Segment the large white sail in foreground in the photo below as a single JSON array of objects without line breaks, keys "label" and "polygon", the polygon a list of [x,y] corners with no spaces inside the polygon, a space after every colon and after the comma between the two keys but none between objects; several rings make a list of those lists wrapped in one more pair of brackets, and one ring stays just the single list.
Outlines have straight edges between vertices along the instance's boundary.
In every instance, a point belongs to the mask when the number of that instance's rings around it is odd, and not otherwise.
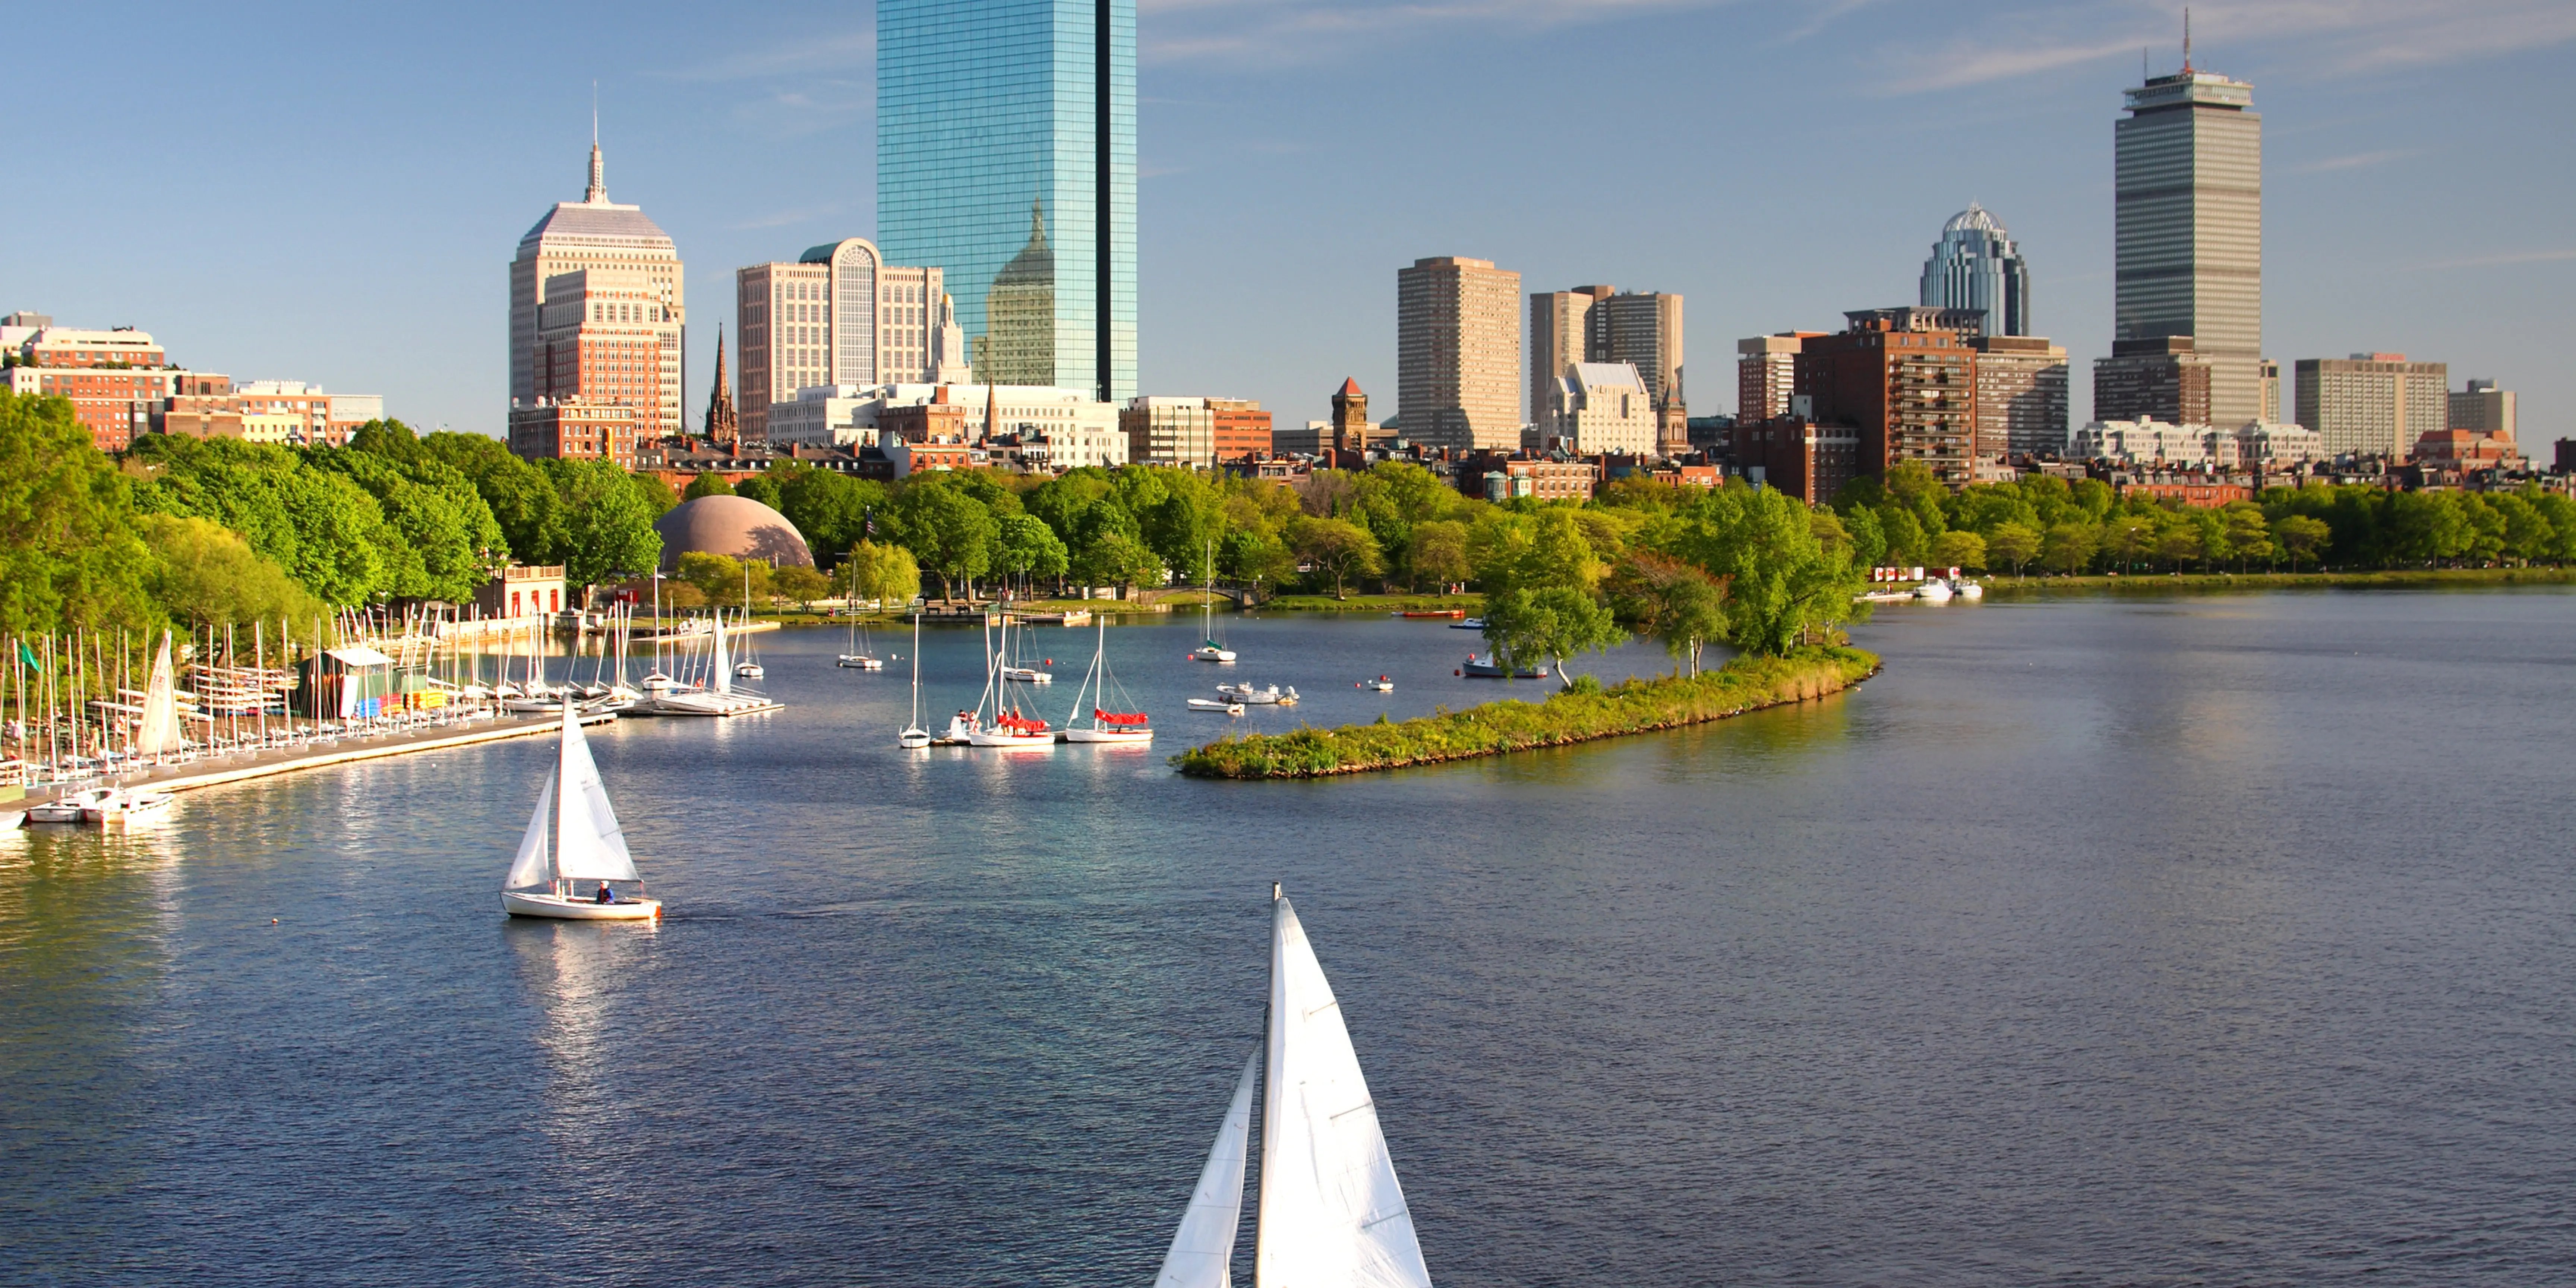
[{"label": "large white sail in foreground", "polygon": [[564,702],[560,754],[560,784],[556,796],[557,818],[556,870],[558,876],[571,881],[634,881],[640,879],[615,817],[579,723],[574,703],[569,698]]},{"label": "large white sail in foreground", "polygon": [[1257,1049],[1248,1057],[1224,1123],[1211,1149],[1189,1207],[1167,1253],[1155,1288],[1230,1288],[1230,1268],[1243,1202],[1251,1100],[1262,1052]]},{"label": "large white sail in foreground", "polygon": [[1276,898],[1256,1254],[1256,1288],[1428,1288],[1431,1282],[1373,1105],[1335,998],[1289,901]]}]

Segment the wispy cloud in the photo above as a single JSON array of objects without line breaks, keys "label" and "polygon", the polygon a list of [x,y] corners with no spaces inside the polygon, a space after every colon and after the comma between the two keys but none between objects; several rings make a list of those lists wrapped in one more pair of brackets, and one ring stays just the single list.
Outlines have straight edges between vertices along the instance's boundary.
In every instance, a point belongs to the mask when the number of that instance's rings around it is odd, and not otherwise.
[{"label": "wispy cloud", "polygon": [[653,73],[663,78],[691,82],[721,82],[787,76],[810,71],[865,72],[873,74],[876,44],[875,29],[871,26],[857,31],[802,37],[795,40],[719,56],[694,65]]},{"label": "wispy cloud", "polygon": [[2392,161],[2416,155],[2414,148],[2370,151],[2322,159],[2293,166],[2291,172],[2305,174],[2324,173],[2373,167]]},{"label": "wispy cloud", "polygon": [[1962,42],[1952,44],[1944,53],[1922,60],[1916,69],[1882,84],[1882,92],[1902,94],[1957,88],[2013,78],[2131,53],[2141,47],[2135,38],[2125,37],[2083,44],[2045,44],[2013,48]]},{"label": "wispy cloud", "polygon": [[2539,263],[2576,261],[2576,248],[2521,252],[2429,262],[2410,266],[2408,271],[2425,271],[2493,267]]}]

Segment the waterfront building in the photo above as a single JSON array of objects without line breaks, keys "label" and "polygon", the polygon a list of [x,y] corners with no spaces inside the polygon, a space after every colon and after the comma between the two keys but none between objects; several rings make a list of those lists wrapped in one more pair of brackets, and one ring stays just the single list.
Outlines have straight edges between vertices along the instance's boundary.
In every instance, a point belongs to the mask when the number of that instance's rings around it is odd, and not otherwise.
[{"label": "waterfront building", "polygon": [[1973,310],[1983,315],[1980,333],[1991,338],[2031,336],[2030,291],[2026,262],[2002,223],[1972,200],[1970,206],[1947,221],[1921,273],[1918,304],[1927,307]]},{"label": "waterfront building", "polygon": [[2207,425],[2178,425],[2151,420],[2090,422],[2071,435],[2066,455],[2073,460],[2102,462],[2121,467],[2233,468],[2239,463],[2242,441],[2237,431],[2219,430]]},{"label": "waterfront building", "polygon": [[1137,395],[1136,34],[1134,0],[882,0],[877,13],[878,241],[894,261],[943,267],[975,380],[1005,384],[1080,388],[1096,401],[1115,404]]},{"label": "waterfront building", "polygon": [[1784,332],[1739,340],[1737,422],[1755,422],[1789,416],[1795,387],[1795,363],[1804,341],[1827,334],[1820,332]]},{"label": "waterfront building", "polygon": [[541,400],[574,399],[635,407],[639,433],[655,437],[682,432],[685,322],[685,270],[671,238],[636,207],[608,201],[601,149],[593,142],[584,200],[559,203],[523,237],[509,271],[510,311],[509,389],[513,407],[533,407]]},{"label": "waterfront building", "polygon": [[2421,435],[2447,430],[2449,401],[2447,363],[2409,361],[2403,353],[2354,353],[2347,359],[2305,359],[2295,362],[2297,422],[2318,432],[2326,457],[2377,456],[2403,460]]},{"label": "waterfront building", "polygon": [[1738,420],[1729,429],[1731,458],[1748,482],[1781,490],[1811,505],[1824,504],[1857,475],[1861,449],[1861,433],[1851,426],[1818,424],[1810,418],[1792,414],[1757,422]]},{"label": "waterfront building", "polygon": [[[13,346],[20,366],[60,370],[116,367],[127,368],[162,368],[168,365],[165,351],[149,334],[130,327],[96,330],[56,327],[47,318],[44,326],[26,329],[26,337]],[[17,314],[12,317],[33,317],[38,315]]]},{"label": "waterfront building", "polygon": [[859,237],[811,247],[794,263],[774,262],[737,269],[736,286],[742,373],[740,412],[743,434],[755,442],[767,439],[769,406],[792,401],[807,386],[936,383],[961,345],[947,330],[953,315],[942,268],[889,265],[875,244]]},{"label": "waterfront building", "polygon": [[2251,85],[2190,67],[2187,52],[2183,70],[2125,91],[2127,115],[2115,125],[2115,321],[2112,354],[2096,361],[2094,418],[2105,420],[2148,416],[2234,426],[2265,419],[2261,314],[2261,121],[2251,109]]},{"label": "waterfront building", "polygon": [[1589,455],[1612,453],[1645,455],[1658,450],[1658,422],[1655,403],[1637,369],[1629,363],[1571,363],[1552,387],[1535,433],[1534,449]]},{"label": "waterfront building", "polygon": [[1809,399],[1809,414],[1819,423],[1854,427],[1860,439],[1855,474],[1879,477],[1899,462],[1919,462],[1954,490],[1975,480],[1977,422],[1976,353],[1968,344],[1983,316],[1972,310],[1900,307],[1847,312],[1845,332],[1803,339],[1795,358],[1795,395]]},{"label": "waterfront building", "polygon": [[892,430],[915,444],[949,438],[976,445],[990,438],[1042,439],[1050,445],[1046,457],[1061,470],[1080,465],[1121,466],[1129,461],[1129,440],[1120,423],[1119,407],[1090,398],[1085,390],[1056,387],[908,384],[872,386],[816,386],[801,390],[793,403],[774,404],[768,443],[773,448],[852,448],[882,437],[877,431]]},{"label": "waterfront building", "polygon": [[1459,257],[1423,258],[1398,272],[1398,416],[1407,440],[1459,452],[1514,448],[1519,444],[1521,427],[1519,273],[1496,268],[1491,261]]},{"label": "waterfront building", "polygon": [[2450,428],[2500,436],[2508,441],[2516,438],[2517,402],[2515,392],[2498,388],[2492,379],[2469,379],[2464,390],[2448,394],[2447,424]]},{"label": "waterfront building", "polygon": [[630,471],[636,465],[637,410],[629,404],[597,401],[575,397],[561,400],[541,399],[536,405],[511,408],[508,425],[509,450],[524,459],[590,459],[611,461]]},{"label": "waterfront building", "polygon": [[506,566],[476,591],[474,603],[480,617],[487,619],[541,616],[561,611],[569,601],[569,588],[564,565],[522,565],[513,563]]},{"label": "waterfront building", "polygon": [[2066,350],[2041,336],[1992,334],[1970,337],[1967,344],[1976,354],[1977,407],[1976,455],[1983,460],[2053,454],[2063,449],[2069,429],[2069,370]]}]

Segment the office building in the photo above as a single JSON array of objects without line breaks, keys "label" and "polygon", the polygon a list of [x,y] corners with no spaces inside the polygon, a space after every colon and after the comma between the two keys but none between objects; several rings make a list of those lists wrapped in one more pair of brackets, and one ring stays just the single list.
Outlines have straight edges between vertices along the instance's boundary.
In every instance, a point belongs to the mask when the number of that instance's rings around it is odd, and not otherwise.
[{"label": "office building", "polygon": [[1206,400],[1212,414],[1212,430],[1218,462],[1235,461],[1262,456],[1270,452],[1273,432],[1273,416],[1255,400],[1212,398]]},{"label": "office building", "polygon": [[1976,354],[1977,408],[1977,457],[1987,460],[2058,454],[2066,444],[2069,424],[2068,365],[2066,350],[2043,337],[2014,334],[1969,337],[1968,345]]},{"label": "office building", "polygon": [[1848,312],[1846,332],[1803,339],[1795,359],[1795,396],[1808,399],[1808,414],[1820,424],[1852,427],[1859,435],[1854,474],[1880,476],[1897,463],[1919,462],[1954,490],[1973,481],[1978,416],[1974,350],[1968,344],[1983,315],[1971,310],[1901,307]]},{"label": "office building", "polygon": [[1521,426],[1519,273],[1496,268],[1491,261],[1457,257],[1424,258],[1398,272],[1398,418],[1408,441],[1461,452],[1483,449],[1513,450],[1519,445]]},{"label": "office building", "polygon": [[2030,287],[2026,263],[2002,223],[1975,202],[1947,221],[1920,278],[1919,302],[1922,306],[1974,310],[1984,315],[1982,333],[1987,336],[2031,336]]},{"label": "office building", "polygon": [[523,237],[509,271],[510,309],[509,391],[513,408],[574,398],[636,408],[639,433],[654,437],[682,432],[686,279],[674,242],[636,207],[608,201],[601,149],[594,141],[584,199],[559,203]]},{"label": "office building", "polygon": [[1737,422],[1752,423],[1788,416],[1791,409],[1790,400],[1795,391],[1795,359],[1805,341],[1827,334],[1820,332],[1786,332],[1739,340]]},{"label": "office building", "polygon": [[173,396],[180,373],[173,369],[146,369],[96,366],[57,368],[22,365],[8,368],[4,373],[9,391],[22,396],[59,396],[71,401],[77,421],[90,433],[93,445],[103,451],[123,451],[137,435],[150,432],[153,414]]},{"label": "office building", "polygon": [[1133,0],[882,0],[877,27],[878,241],[894,262],[941,266],[977,381],[1080,388],[1102,403],[1124,402],[1137,391],[1136,28]]},{"label": "office building", "polygon": [[1535,449],[1586,455],[1613,453],[1644,455],[1656,451],[1659,430],[1654,401],[1639,371],[1629,363],[1571,363],[1553,385],[1535,432]]},{"label": "office building", "polygon": [[1528,390],[1527,417],[1534,422],[1551,396],[1556,382],[1570,365],[1595,358],[1590,348],[1592,332],[1590,314],[1595,303],[1616,294],[1614,287],[1604,284],[1577,287],[1567,291],[1531,293],[1528,298]]},{"label": "office building", "polygon": [[2327,458],[2349,455],[2407,459],[2420,436],[2448,429],[2449,397],[2447,363],[2409,361],[2403,353],[2354,353],[2347,359],[2305,359],[2295,362],[2297,423],[2317,432]]},{"label": "office building", "polygon": [[1057,469],[1083,465],[1119,466],[1128,462],[1128,439],[1120,424],[1119,407],[1090,398],[1085,390],[1050,387],[922,384],[876,386],[811,386],[799,391],[793,403],[773,404],[768,443],[772,449],[846,447],[881,440],[888,431],[913,444],[943,441],[982,443],[999,437],[1052,443],[1050,458]]},{"label": "office building", "polygon": [[736,274],[741,380],[739,411],[745,439],[767,442],[767,408],[795,400],[799,390],[811,386],[963,382],[966,373],[953,367],[958,340],[946,330],[952,313],[942,268],[888,265],[875,244],[857,237],[809,248],[795,263],[775,262],[742,268]]},{"label": "office building", "polygon": [[1199,469],[1212,468],[1217,459],[1214,431],[1214,414],[1205,398],[1141,396],[1131,400],[1119,413],[1120,429],[1127,436],[1129,460],[1135,463]]},{"label": "office building", "polygon": [[2514,392],[2497,388],[2494,379],[2469,379],[2464,390],[2448,394],[2448,427],[2512,440],[2516,438],[2517,420],[2516,396]]},{"label": "office building", "polygon": [[1803,416],[1786,415],[1759,422],[1738,421],[1728,429],[1730,455],[1746,481],[1783,491],[1810,505],[1826,504],[1856,476],[1860,455],[1860,432],[1844,425],[1821,425]]},{"label": "office building", "polygon": [[541,399],[535,406],[514,407],[509,415],[508,442],[511,452],[525,459],[591,459],[611,461],[626,469],[635,468],[637,409],[627,404],[594,401],[576,397],[558,401]]},{"label": "office building", "polygon": [[[2115,324],[2111,356],[2097,360],[2094,417],[2099,420],[2146,418],[2233,427],[2264,419],[2261,295],[2261,121],[2251,109],[2251,85],[2191,68],[2187,55],[2183,70],[2126,91],[2128,115],[2115,126]],[[2205,383],[2207,408],[2196,414],[2178,398],[2194,396]]]}]

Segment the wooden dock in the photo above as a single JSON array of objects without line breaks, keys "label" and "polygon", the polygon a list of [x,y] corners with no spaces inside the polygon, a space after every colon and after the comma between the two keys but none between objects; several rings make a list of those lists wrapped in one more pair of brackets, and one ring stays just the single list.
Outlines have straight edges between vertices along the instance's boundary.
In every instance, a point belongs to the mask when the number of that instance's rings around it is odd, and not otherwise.
[{"label": "wooden dock", "polygon": [[[158,766],[83,782],[31,790],[24,802],[11,802],[14,809],[48,802],[66,791],[93,786],[144,787],[154,791],[175,792],[410,753],[432,751],[555,732],[562,726],[559,716],[541,715],[522,718],[506,717],[371,736],[342,734],[335,742],[312,742],[291,747],[210,755],[186,763]],[[616,720],[614,712],[581,717],[586,727]]]}]

